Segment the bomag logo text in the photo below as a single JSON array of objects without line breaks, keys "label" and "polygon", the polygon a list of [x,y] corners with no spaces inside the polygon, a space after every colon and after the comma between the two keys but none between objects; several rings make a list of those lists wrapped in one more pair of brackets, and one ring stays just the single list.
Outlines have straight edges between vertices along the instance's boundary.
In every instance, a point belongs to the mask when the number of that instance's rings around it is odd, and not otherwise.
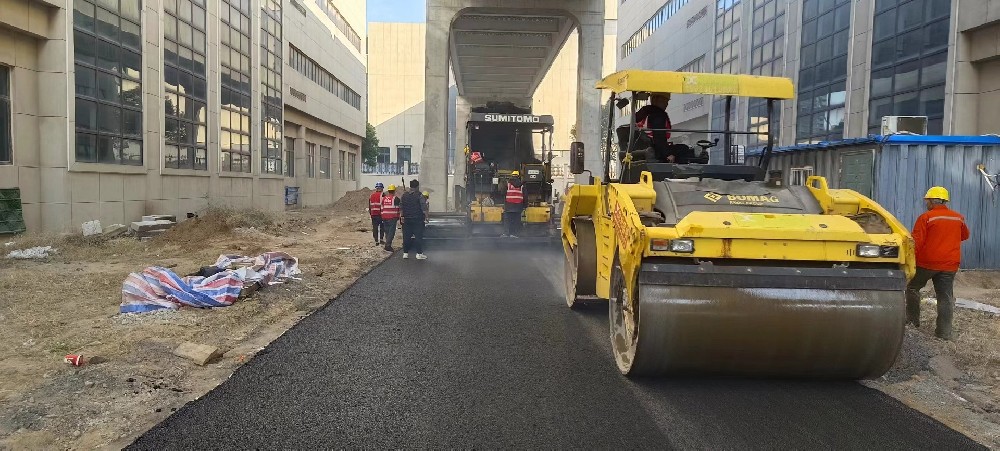
[{"label": "bomag logo text", "polygon": [[712,192],[711,192],[704,195],[704,198],[714,203],[719,201],[722,197],[722,196],[716,193]]},{"label": "bomag logo text", "polygon": [[769,204],[776,204],[781,202],[776,196],[737,195],[727,195],[726,198],[730,205],[759,206],[763,206]]},{"label": "bomag logo text", "polygon": [[727,195],[726,198],[730,203],[737,202],[747,202],[770,203],[780,203],[780,200],[775,196],[767,196],[745,195]]}]

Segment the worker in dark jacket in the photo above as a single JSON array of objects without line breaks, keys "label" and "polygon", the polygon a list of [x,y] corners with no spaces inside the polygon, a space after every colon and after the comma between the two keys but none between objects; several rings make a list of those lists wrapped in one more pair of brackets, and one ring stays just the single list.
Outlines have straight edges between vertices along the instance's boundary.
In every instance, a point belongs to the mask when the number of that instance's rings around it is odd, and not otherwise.
[{"label": "worker in dark jacket", "polygon": [[929,281],[933,281],[937,302],[936,336],[949,341],[952,337],[952,310],[955,301],[953,291],[954,278],[960,266],[962,241],[969,238],[970,233],[962,215],[948,208],[945,204],[950,200],[948,191],[944,188],[936,186],[929,189],[925,196],[927,211],[917,219],[912,235],[915,243],[916,263],[916,273],[908,284],[906,293],[907,313],[907,321],[918,328],[920,323],[920,297],[919,292]]},{"label": "worker in dark jacket", "polygon": [[524,208],[524,199],[519,171],[515,170],[508,181],[504,207],[503,220],[505,232],[501,237],[508,237],[517,238],[521,228],[521,219]]},{"label": "worker in dark jacket", "polygon": [[669,93],[651,93],[650,98],[650,103],[636,111],[635,117],[637,127],[647,129],[646,133],[652,142],[653,155],[657,161],[681,164],[687,164],[693,156],[693,152],[688,146],[669,143],[671,135],[672,124],[666,109],[669,104],[671,97]]},{"label": "worker in dark jacket", "polygon": [[418,180],[411,180],[410,188],[403,196],[401,200],[401,209],[403,233],[403,258],[407,259],[411,251],[416,252],[416,259],[426,261],[427,257],[423,252],[423,241],[424,228],[428,219],[427,201],[420,192]]}]

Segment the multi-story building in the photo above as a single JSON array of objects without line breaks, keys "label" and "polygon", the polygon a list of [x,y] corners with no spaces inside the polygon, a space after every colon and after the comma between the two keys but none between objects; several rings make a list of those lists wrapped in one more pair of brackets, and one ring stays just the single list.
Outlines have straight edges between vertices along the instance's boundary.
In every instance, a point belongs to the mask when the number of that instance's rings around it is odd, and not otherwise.
[{"label": "multi-story building", "polygon": [[[927,116],[929,134],[983,134],[1000,132],[1000,124],[992,120],[1000,111],[1000,103],[988,101],[997,95],[998,52],[996,42],[1000,27],[1000,0],[620,0],[617,67],[783,76],[794,80],[798,98],[783,102],[769,125],[764,101],[742,99],[735,103],[733,127],[757,132],[780,126],[779,144],[809,143],[878,134],[883,116]],[[722,126],[722,101],[708,96],[675,96],[668,110],[676,128],[699,129]],[[762,145],[756,135],[740,144]]]},{"label": "multi-story building", "polygon": [[370,187],[379,182],[398,185],[402,179],[414,179],[419,173],[419,164],[424,138],[424,79],[426,23],[370,23],[369,28],[369,55],[368,76],[370,89],[369,122],[375,127],[379,141],[379,151],[376,163],[363,165],[362,185]]},{"label": "multi-story building", "polygon": [[[378,182],[388,185],[416,179],[420,170],[419,164],[424,142],[424,93],[426,23],[384,23],[374,22],[368,24],[368,77],[369,93],[368,120],[375,128],[379,143],[379,151],[375,164],[366,164],[362,166],[361,186],[372,187]],[[452,81],[449,103],[449,174],[454,174],[454,135],[456,128],[454,123],[457,89]]]},{"label": "multi-story building", "polygon": [[300,206],[327,205],[357,186],[366,104],[364,0],[4,0],[0,2],[0,154],[0,188],[7,197],[18,197],[24,224],[29,231],[68,231],[91,219],[107,224],[138,220],[145,214],[174,214],[180,216],[214,205],[282,210],[293,200]]}]

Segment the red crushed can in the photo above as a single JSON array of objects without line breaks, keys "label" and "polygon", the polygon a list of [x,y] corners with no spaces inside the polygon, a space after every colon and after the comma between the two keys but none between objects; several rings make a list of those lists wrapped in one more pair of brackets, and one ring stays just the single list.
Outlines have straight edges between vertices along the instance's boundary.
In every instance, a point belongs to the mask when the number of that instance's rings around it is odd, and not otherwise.
[{"label": "red crushed can", "polygon": [[65,356],[64,362],[69,364],[73,366],[80,366],[84,364],[84,360],[82,355],[70,354]]}]

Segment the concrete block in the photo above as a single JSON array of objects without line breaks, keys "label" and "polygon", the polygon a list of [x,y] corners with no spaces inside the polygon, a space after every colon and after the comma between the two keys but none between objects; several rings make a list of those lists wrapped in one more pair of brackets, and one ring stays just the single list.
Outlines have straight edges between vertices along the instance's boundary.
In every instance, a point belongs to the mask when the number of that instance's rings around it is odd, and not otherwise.
[{"label": "concrete block", "polygon": [[147,232],[157,230],[165,230],[173,227],[176,223],[173,221],[165,221],[155,220],[153,221],[142,221],[132,222],[130,226],[131,230],[141,234]]},{"label": "concrete block", "polygon": [[123,235],[130,229],[122,224],[114,224],[103,229],[102,236],[106,238],[115,238]]},{"label": "concrete block", "polygon": [[87,237],[102,234],[103,230],[101,224],[99,220],[94,220],[82,224],[82,232],[85,237]]},{"label": "concrete block", "polygon": [[213,360],[223,355],[218,348],[213,346],[188,342],[184,342],[173,351],[174,355],[191,360],[199,366],[203,366]]},{"label": "concrete block", "polygon": [[156,221],[167,221],[176,222],[176,215],[143,215],[141,220],[145,222]]}]

